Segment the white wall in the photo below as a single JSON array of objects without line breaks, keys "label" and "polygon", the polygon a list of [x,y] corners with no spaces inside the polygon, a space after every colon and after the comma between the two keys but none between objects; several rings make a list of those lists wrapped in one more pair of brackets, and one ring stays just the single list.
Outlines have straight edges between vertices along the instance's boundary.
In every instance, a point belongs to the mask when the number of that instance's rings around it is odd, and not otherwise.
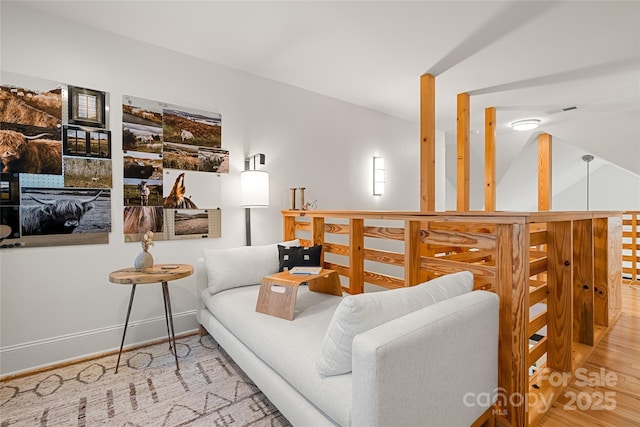
[{"label": "white wall", "polygon": [[[306,187],[306,200],[317,200],[318,209],[419,209],[419,126],[346,103],[136,41],[31,12],[18,4],[1,2],[1,68],[7,71],[109,92],[111,101],[110,129],[112,133],[114,182],[112,194],[112,230],[108,245],[62,246],[47,248],[0,249],[0,370],[1,375],[118,348],[131,287],[109,283],[108,272],[131,265],[140,248],[137,243],[123,243],[122,208],[121,96],[125,94],[223,114],[223,148],[230,150],[231,172],[222,176],[222,235],[221,239],[160,241],[151,249],[157,263],[194,263],[203,247],[230,247],[244,245],[244,210],[239,207],[239,175],[245,156],[261,152],[266,154],[266,168],[271,174],[271,207],[252,210],[253,244],[267,244],[282,239],[281,210],[289,207],[289,187]],[[126,343],[141,342],[166,335],[160,285],[138,286]],[[171,297],[177,333],[195,329],[195,277],[171,283]],[[387,169],[387,194],[375,199],[371,193],[371,167],[373,154],[384,155]]]},{"label": "white wall", "polygon": [[[618,210],[623,211],[640,209],[640,177],[626,170],[611,164],[605,164],[589,173],[589,210]],[[586,198],[587,190],[586,171],[582,170],[585,176],[555,196],[552,201],[554,210],[586,210]]]},{"label": "white wall", "polygon": [[[589,210],[640,210],[640,176],[610,163],[603,159],[596,157],[589,165],[589,181],[590,190]],[[557,138],[553,138],[552,147],[552,211],[586,210],[586,165],[582,158],[586,152]],[[496,186],[497,210],[520,211],[537,211],[537,203],[538,145],[536,139],[527,143]]]}]

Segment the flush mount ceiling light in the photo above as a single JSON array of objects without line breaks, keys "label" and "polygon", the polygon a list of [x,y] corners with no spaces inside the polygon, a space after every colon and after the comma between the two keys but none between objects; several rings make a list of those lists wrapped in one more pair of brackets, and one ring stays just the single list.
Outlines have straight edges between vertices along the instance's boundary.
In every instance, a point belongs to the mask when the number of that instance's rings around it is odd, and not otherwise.
[{"label": "flush mount ceiling light", "polygon": [[536,119],[524,119],[526,120],[521,120],[511,123],[511,126],[513,130],[521,131],[525,131],[530,130],[537,128],[540,124],[540,120]]}]

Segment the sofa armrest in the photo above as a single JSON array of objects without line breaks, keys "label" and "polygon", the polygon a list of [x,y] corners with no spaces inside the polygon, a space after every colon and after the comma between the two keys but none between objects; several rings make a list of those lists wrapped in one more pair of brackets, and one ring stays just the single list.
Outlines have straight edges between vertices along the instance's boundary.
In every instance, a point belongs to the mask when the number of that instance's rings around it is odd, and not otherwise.
[{"label": "sofa armrest", "polygon": [[351,416],[352,426],[419,425],[470,425],[487,410],[491,403],[495,402],[498,372],[498,317],[499,299],[496,294],[484,291],[474,291],[421,309],[386,323],[356,336],[353,342],[353,403]]},{"label": "sofa armrest", "polygon": [[198,257],[196,261],[195,267],[196,279],[196,314],[198,322],[202,324],[200,317],[200,312],[204,305],[201,294],[208,286],[208,282],[207,271],[205,261],[203,257]]}]

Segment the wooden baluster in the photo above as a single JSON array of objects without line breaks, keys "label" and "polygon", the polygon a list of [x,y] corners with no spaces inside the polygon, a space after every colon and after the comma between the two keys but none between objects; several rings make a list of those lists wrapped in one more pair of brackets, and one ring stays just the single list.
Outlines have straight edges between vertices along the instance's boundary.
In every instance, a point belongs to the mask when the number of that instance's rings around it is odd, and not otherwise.
[{"label": "wooden baluster", "polygon": [[[312,245],[324,245],[324,233],[325,229],[324,224],[324,217],[313,217],[311,220],[311,233]],[[320,265],[324,267],[324,256],[325,252],[324,247],[321,253]]]},{"label": "wooden baluster", "polygon": [[594,256],[593,260],[594,276],[594,325],[609,326],[608,305],[608,293],[609,289],[608,280],[609,267],[608,252],[608,218],[594,218],[593,223],[593,236]]},{"label": "wooden baluster", "polygon": [[349,286],[350,290],[349,293],[353,294],[364,293],[364,220],[353,218],[349,220],[350,227],[349,244],[349,263],[350,277]]},{"label": "wooden baluster", "polygon": [[572,302],[573,271],[572,262],[573,247],[572,246],[573,238],[571,221],[564,221],[560,222],[548,222],[547,227],[547,254],[548,258],[547,283],[548,292],[547,299],[548,324],[547,331],[548,343],[547,364],[550,369],[566,372],[572,372],[572,338],[573,334],[572,321],[573,317],[572,312],[573,307]]},{"label": "wooden baluster", "polygon": [[404,287],[411,286],[420,283],[420,249],[419,245],[420,231],[420,221],[415,221],[405,220],[404,257]]},{"label": "wooden baluster", "polygon": [[[621,292],[622,274],[622,220],[621,216],[612,216],[608,218],[607,236],[608,244],[608,285],[609,289],[608,294],[608,309],[609,321],[612,322],[616,320],[620,314],[622,309],[622,296]],[[638,280],[636,275],[632,280]],[[632,244],[637,245],[637,240]]]},{"label": "wooden baluster", "polygon": [[573,339],[581,343],[592,346],[594,343],[594,296],[593,253],[592,220],[577,220],[573,222]]}]

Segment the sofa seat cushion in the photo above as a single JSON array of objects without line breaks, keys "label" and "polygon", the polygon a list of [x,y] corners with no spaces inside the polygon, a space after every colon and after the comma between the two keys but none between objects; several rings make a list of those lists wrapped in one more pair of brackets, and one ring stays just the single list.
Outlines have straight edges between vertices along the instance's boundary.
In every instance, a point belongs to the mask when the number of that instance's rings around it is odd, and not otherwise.
[{"label": "sofa seat cushion", "polygon": [[343,298],[329,323],[317,361],[317,371],[324,376],[339,375],[352,371],[352,343],[355,336],[382,324],[432,304],[469,292],[473,289],[473,274],[467,271],[442,276],[427,282],[414,286],[405,288],[347,296]]},{"label": "sofa seat cushion", "polygon": [[336,308],[341,301],[341,297],[321,293],[309,292],[307,286],[299,286],[293,321],[289,321],[265,314],[255,312],[259,286],[247,286],[230,289],[213,295],[205,289],[201,295],[209,311],[246,346],[290,384],[294,388],[339,425],[349,425],[352,399],[352,374],[324,377],[319,374],[315,365],[326,330]]},{"label": "sofa seat cushion", "polygon": [[278,245],[289,246],[297,246],[301,243],[296,239],[291,241],[274,244],[258,246],[250,246],[222,249],[203,249],[203,255],[206,265],[208,281],[208,289],[211,294],[235,287],[259,284],[263,277],[278,272],[279,268],[279,260]]}]

